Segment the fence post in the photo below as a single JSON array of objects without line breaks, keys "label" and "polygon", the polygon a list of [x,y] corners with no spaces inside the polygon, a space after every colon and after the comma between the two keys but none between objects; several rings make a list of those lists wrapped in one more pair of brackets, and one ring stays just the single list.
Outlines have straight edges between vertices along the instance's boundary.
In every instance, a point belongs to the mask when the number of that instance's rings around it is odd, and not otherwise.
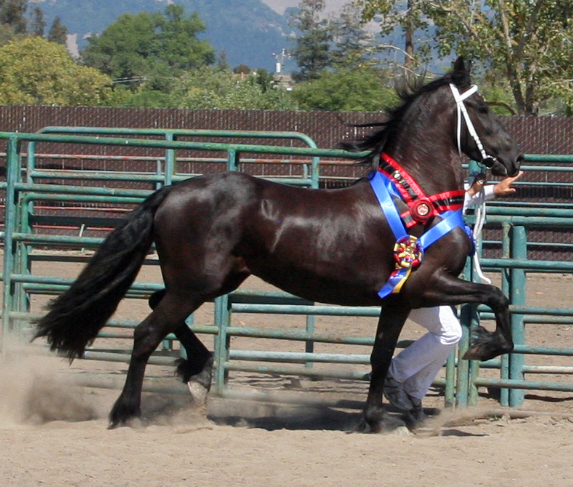
[{"label": "fence post", "polygon": [[[176,171],[176,164],[175,149],[166,149],[165,154],[165,160],[164,177],[165,185],[169,185],[173,184],[173,176]],[[172,131],[165,134],[165,138],[167,142],[175,141],[176,139]]]},{"label": "fence post", "polygon": [[216,298],[214,302],[215,306],[214,313],[214,323],[218,328],[218,333],[215,338],[214,355],[215,355],[216,371],[214,384],[216,393],[221,394],[226,386],[228,375],[224,365],[227,361],[229,357],[230,338],[227,332],[227,330],[230,325],[231,316],[229,294]]},{"label": "fence post", "polygon": [[[510,303],[516,306],[521,306],[526,304],[526,273],[524,269],[513,268],[510,273],[511,275],[511,282]],[[527,260],[527,236],[525,226],[513,226],[511,245],[512,259],[518,259]],[[524,315],[515,313],[511,315],[511,327],[513,339],[515,344],[525,344]],[[511,353],[509,360],[509,367],[510,379],[515,380],[523,380],[523,368],[525,360],[524,355],[520,353]],[[524,389],[511,389],[509,392],[509,406],[513,407],[522,405],[524,401]]]},{"label": "fence post", "polygon": [[[469,347],[469,342],[472,326],[474,322],[474,316],[476,313],[476,307],[469,304],[465,304],[461,306],[459,315],[460,323],[462,327],[462,337],[458,345],[458,356],[455,380],[455,406],[465,407],[468,405],[469,397],[470,380],[469,361],[460,359]],[[468,257],[464,268],[463,275],[467,280],[472,280],[473,275],[472,260]],[[449,392],[447,388],[446,392]]]},{"label": "fence post", "polygon": [[8,334],[11,330],[11,323],[10,314],[12,310],[13,296],[13,288],[12,277],[15,256],[13,235],[15,231],[16,219],[16,192],[15,187],[20,175],[20,166],[19,153],[20,145],[17,136],[10,136],[7,143],[6,162],[7,176],[5,202],[5,232],[4,251],[3,274],[4,285],[3,290],[3,297],[2,332],[0,338],[0,352],[2,359],[6,359],[6,342]]},{"label": "fence post", "polygon": [[[511,258],[511,244],[512,228],[510,224],[505,221],[502,225],[502,259],[507,259]],[[509,269],[505,268],[501,272],[501,289],[504,294],[509,297],[511,290],[511,273]],[[509,355],[505,354],[500,357],[500,377],[502,380],[510,378],[509,361]],[[509,406],[509,388],[500,388],[500,404],[503,406]]]},{"label": "fence post", "polygon": [[230,147],[229,147],[227,151],[228,158],[227,163],[227,170],[230,171],[238,171],[239,159],[239,154],[236,148]]}]

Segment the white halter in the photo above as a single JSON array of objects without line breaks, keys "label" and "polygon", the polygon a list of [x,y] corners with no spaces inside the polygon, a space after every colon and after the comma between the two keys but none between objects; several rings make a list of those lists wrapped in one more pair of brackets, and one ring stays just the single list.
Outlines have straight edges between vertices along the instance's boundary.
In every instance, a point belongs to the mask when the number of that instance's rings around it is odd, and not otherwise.
[{"label": "white halter", "polygon": [[[478,91],[477,85],[472,85],[469,90],[461,94],[454,84],[449,84],[456,102],[458,115],[457,120],[457,138],[459,155],[461,155],[461,125],[462,113],[465,120],[469,133],[473,138],[482,156],[482,162],[487,161],[493,161],[494,159],[486,153],[470,118],[463,101]],[[476,221],[474,227],[474,236],[477,242],[481,239],[481,234],[483,226],[485,222],[486,215],[484,187],[482,187],[479,196],[479,202],[475,205],[476,209]],[[477,274],[481,281],[491,284],[491,280],[484,275],[480,265],[478,256],[476,251],[473,257],[474,266]]]},{"label": "white halter", "polygon": [[488,167],[492,166],[484,161],[494,161],[493,157],[488,155],[485,151],[468,113],[463,101],[478,91],[477,85],[473,85],[465,92],[461,95],[458,89],[454,84],[449,84],[457,106],[458,117],[457,118],[457,140],[459,153],[461,156],[461,126],[462,114],[467,126],[468,131],[474,140],[482,157],[482,163]]}]

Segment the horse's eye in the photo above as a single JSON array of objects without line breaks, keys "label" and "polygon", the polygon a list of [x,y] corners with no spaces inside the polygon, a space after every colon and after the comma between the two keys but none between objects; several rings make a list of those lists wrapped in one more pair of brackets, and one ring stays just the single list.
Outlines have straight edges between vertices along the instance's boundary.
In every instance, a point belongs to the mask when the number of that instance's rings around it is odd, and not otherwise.
[{"label": "horse's eye", "polygon": [[489,108],[486,106],[483,105],[478,107],[478,112],[481,114],[487,114],[489,112]]}]

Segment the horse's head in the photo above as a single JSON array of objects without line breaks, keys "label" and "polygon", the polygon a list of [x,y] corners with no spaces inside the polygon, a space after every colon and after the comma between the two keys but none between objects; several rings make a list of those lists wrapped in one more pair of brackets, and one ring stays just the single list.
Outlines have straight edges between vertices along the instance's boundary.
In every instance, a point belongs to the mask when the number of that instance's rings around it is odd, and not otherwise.
[{"label": "horse's head", "polygon": [[[524,156],[497,117],[493,114],[475,86],[471,84],[470,70],[462,58],[458,58],[451,72],[424,85],[406,84],[397,90],[402,103],[388,110],[385,121],[361,126],[377,126],[382,128],[358,141],[341,143],[342,147],[348,150],[371,151],[364,161],[378,166],[382,152],[390,155],[416,178],[425,179],[432,189],[439,192],[442,186],[450,187],[461,182],[450,164],[458,161],[455,152],[462,153],[490,168],[495,176],[516,176]],[[427,178],[427,164],[433,161],[432,173],[435,177]]]},{"label": "horse's head", "polygon": [[482,96],[477,93],[477,87],[471,84],[470,68],[460,56],[455,62],[451,78],[452,82],[450,86],[455,101],[454,112],[456,128],[454,136],[459,150],[474,160],[483,163],[496,176],[516,176],[523,159],[523,155],[503,125],[489,108]]}]

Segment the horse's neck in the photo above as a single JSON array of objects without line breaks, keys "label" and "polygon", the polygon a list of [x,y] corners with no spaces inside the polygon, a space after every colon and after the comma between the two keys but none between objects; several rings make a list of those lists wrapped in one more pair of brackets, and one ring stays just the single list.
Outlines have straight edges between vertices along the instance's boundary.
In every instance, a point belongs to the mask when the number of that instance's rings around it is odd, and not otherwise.
[{"label": "horse's neck", "polygon": [[402,145],[397,144],[387,151],[414,179],[427,195],[436,194],[463,189],[464,179],[462,168],[463,159],[458,155],[457,151],[447,145],[433,144],[430,148],[414,144],[410,143]]}]

